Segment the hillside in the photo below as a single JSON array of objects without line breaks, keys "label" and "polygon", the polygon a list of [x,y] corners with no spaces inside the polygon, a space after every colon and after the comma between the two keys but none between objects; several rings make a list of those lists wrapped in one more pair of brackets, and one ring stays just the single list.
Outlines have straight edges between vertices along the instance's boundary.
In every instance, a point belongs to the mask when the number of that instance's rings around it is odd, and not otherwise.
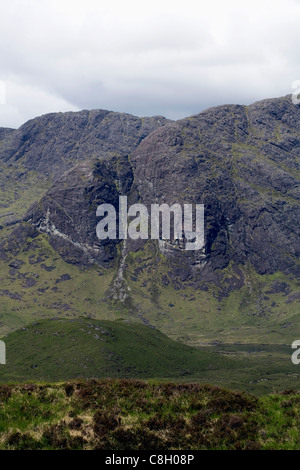
[{"label": "hillside", "polygon": [[132,378],[181,378],[189,376],[205,376],[216,369],[228,368],[232,365],[232,361],[223,358],[211,352],[201,351],[173,341],[157,330],[143,325],[121,321],[98,321],[83,318],[71,320],[46,320],[35,322],[25,328],[9,334],[5,339],[7,351],[7,364],[0,369],[0,381],[16,381],[41,380],[54,381],[78,378],[105,377]]},{"label": "hillside", "polygon": [[300,389],[300,376],[296,367],[291,363],[291,345],[220,344],[216,345],[212,344],[201,348],[190,347],[174,341],[159,331],[148,326],[122,320],[114,321],[99,321],[88,318],[78,319],[57,319],[37,321],[30,325],[7,335],[4,339],[7,351],[7,364],[0,367],[0,382],[55,381],[73,379],[110,378],[148,379],[170,380],[217,384],[232,389],[243,390],[257,394],[265,394],[277,390],[281,391],[288,388]]},{"label": "hillside", "polygon": [[69,449],[126,450],[153,450],[157,451],[178,450],[206,450],[210,449],[227,450],[267,450],[272,449],[299,450],[299,415],[300,398],[299,393],[288,391],[282,394],[275,394],[257,399],[253,396],[204,385],[195,384],[147,383],[139,381],[118,380],[82,381],[54,384],[31,384],[0,386],[1,405],[0,410],[0,448],[13,450]]}]

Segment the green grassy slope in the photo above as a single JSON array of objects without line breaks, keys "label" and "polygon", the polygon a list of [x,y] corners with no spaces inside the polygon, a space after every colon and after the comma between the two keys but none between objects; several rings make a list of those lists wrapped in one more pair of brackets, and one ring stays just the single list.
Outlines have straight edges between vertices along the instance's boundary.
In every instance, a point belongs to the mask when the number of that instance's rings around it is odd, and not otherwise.
[{"label": "green grassy slope", "polygon": [[0,380],[63,380],[78,377],[135,377],[142,378],[165,377],[179,378],[191,375],[205,375],[211,370],[218,368],[229,368],[232,364],[232,360],[221,357],[212,352],[203,351],[175,342],[157,330],[140,324],[129,323],[122,321],[99,321],[81,318],[72,320],[63,319],[59,320],[44,320],[12,333],[4,339],[7,347],[7,365],[0,368]]},{"label": "green grassy slope", "polygon": [[[150,241],[144,248],[134,253],[130,253],[126,258],[127,269],[124,275],[133,304],[138,306],[150,323],[174,339],[178,339],[192,345],[199,345],[208,341],[216,340],[225,342],[266,343],[291,343],[295,338],[296,331],[300,332],[299,293],[299,281],[292,277],[279,272],[271,275],[258,275],[251,266],[244,265],[238,266],[246,281],[241,289],[230,291],[227,296],[222,294],[226,288],[226,284],[234,274],[231,264],[223,272],[224,276],[223,285],[210,284],[206,291],[194,288],[187,283],[180,289],[173,287],[168,259],[159,253],[153,257],[153,247]],[[184,283],[177,279],[179,285]]]},{"label": "green grassy slope", "polygon": [[55,381],[79,378],[107,378],[161,379],[166,380],[206,382],[230,388],[249,391],[259,394],[269,393],[275,390],[283,390],[287,388],[300,388],[300,368],[291,363],[291,346],[280,345],[221,345],[199,348],[191,347],[175,341],[153,328],[133,322],[121,321],[101,321],[87,318],[77,319],[55,319],[38,321],[22,329],[11,333],[4,338],[7,350],[7,364],[0,366],[0,382],[6,383],[13,381]]},{"label": "green grassy slope", "polygon": [[[102,270],[97,267],[93,267],[89,269],[80,268],[65,262],[54,250],[49,244],[46,235],[40,235],[35,239],[28,238],[23,245],[23,251],[10,261],[6,262],[0,260],[0,295],[1,299],[0,322],[0,337],[12,330],[22,327],[31,322],[40,319],[61,316],[73,318],[80,315],[93,316],[98,315],[102,318],[109,318],[113,319],[117,317],[110,307],[104,300],[105,293],[111,282],[114,274],[113,270]],[[17,259],[17,265],[13,264]]]},{"label": "green grassy slope", "polygon": [[[16,226],[13,221],[21,220],[30,206],[44,195],[51,185],[51,179],[42,177],[38,172],[32,171],[28,172],[20,163],[16,166],[12,166],[0,161],[0,241],[7,237],[11,231]],[[1,150],[1,142],[0,147]]]}]

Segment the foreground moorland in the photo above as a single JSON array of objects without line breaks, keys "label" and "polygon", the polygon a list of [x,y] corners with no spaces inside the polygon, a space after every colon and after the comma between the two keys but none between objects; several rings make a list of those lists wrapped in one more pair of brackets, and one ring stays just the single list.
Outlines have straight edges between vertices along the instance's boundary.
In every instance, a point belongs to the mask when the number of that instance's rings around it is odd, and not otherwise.
[{"label": "foreground moorland", "polygon": [[111,379],[107,380],[74,381],[66,383],[44,384],[4,385],[0,386],[0,449],[61,449],[148,450],[242,449],[300,449],[300,392],[288,391],[259,398],[244,393],[232,392],[214,386],[195,384],[149,383],[140,381]]}]

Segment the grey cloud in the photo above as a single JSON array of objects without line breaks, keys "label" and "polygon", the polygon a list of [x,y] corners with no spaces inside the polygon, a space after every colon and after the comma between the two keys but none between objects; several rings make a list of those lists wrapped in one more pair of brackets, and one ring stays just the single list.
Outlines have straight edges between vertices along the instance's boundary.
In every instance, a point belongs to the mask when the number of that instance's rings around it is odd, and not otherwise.
[{"label": "grey cloud", "polygon": [[206,107],[227,103],[249,103],[259,99],[291,93],[291,83],[300,78],[300,67],[298,42],[300,13],[300,2],[296,0],[255,0],[247,3],[236,0],[215,0],[211,2],[191,0],[184,1],[155,0],[145,5],[135,0],[108,2],[92,0],[42,0],[2,0],[0,7],[1,28],[0,39],[0,79],[7,84],[7,104],[0,107],[0,125],[19,125],[26,120],[41,113],[89,108],[102,108],[142,115],[161,114],[174,119],[197,113]]}]

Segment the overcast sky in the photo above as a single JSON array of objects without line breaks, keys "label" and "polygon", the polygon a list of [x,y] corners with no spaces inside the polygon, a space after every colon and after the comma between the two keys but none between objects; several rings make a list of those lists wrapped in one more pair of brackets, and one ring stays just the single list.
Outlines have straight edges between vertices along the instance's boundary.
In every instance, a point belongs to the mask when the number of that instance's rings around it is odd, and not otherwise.
[{"label": "overcast sky", "polygon": [[284,95],[292,92],[292,82],[300,79],[300,0],[160,0],[143,1],[133,0],[1,0],[0,5],[0,126],[17,127],[29,119],[50,112],[99,108],[131,113],[139,116],[160,115],[175,119],[197,113],[206,107],[227,103],[247,104],[260,99]]}]

